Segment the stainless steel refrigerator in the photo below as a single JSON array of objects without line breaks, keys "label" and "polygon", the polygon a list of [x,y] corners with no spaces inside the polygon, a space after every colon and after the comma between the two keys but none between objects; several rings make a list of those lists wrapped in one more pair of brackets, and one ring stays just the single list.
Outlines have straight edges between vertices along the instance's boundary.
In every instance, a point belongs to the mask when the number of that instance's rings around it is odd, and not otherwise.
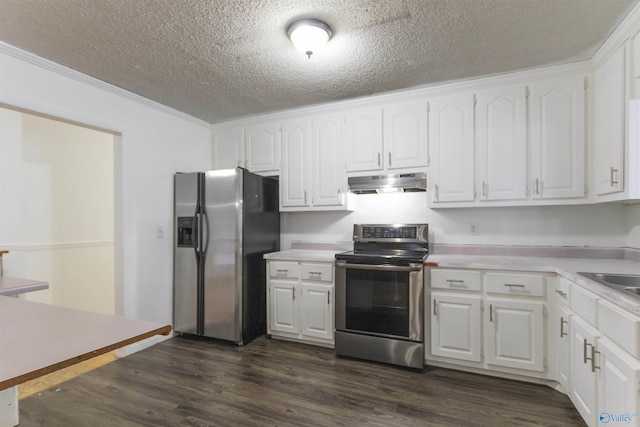
[{"label": "stainless steel refrigerator", "polygon": [[178,332],[226,340],[242,345],[266,333],[266,270],[263,254],[279,250],[280,234],[280,225],[277,181],[251,173],[241,168],[191,173],[176,173],[174,185],[175,216],[174,237],[174,330]]}]

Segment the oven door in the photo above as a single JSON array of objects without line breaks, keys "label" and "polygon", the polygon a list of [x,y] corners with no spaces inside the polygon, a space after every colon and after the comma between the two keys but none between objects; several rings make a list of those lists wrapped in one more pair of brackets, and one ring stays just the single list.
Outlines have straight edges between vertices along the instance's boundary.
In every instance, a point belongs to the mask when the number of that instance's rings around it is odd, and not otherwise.
[{"label": "oven door", "polygon": [[335,319],[337,331],[401,339],[420,342],[424,342],[423,264],[413,264],[406,266],[351,264],[341,261],[336,261],[336,286]]}]

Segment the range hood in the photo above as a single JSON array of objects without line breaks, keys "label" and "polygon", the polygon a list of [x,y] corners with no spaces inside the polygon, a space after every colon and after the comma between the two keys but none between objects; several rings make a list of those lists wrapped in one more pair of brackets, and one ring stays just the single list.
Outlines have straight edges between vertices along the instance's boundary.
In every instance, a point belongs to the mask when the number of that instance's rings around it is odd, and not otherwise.
[{"label": "range hood", "polygon": [[426,173],[409,173],[407,174],[396,174],[380,175],[357,177],[349,177],[348,180],[349,191],[358,194],[371,194],[395,192],[422,192],[426,191]]}]

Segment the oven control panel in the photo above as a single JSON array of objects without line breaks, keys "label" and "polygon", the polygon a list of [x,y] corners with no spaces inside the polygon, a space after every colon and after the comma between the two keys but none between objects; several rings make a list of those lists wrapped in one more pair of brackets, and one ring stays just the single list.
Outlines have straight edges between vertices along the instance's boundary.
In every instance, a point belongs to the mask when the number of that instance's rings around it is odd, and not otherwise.
[{"label": "oven control panel", "polygon": [[428,241],[428,224],[356,224],[354,227],[354,242],[422,242],[424,243]]},{"label": "oven control panel", "polygon": [[416,234],[417,232],[416,227],[397,227],[371,226],[365,226],[362,230],[362,237],[367,239],[372,238],[392,239],[397,238],[416,238]]}]

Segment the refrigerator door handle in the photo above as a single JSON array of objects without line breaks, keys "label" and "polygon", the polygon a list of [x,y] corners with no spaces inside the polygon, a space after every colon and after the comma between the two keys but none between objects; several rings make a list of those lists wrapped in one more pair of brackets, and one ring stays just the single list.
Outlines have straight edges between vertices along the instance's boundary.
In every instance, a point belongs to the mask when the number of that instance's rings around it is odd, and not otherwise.
[{"label": "refrigerator door handle", "polygon": [[209,218],[205,210],[201,215],[201,221],[204,225],[202,229],[202,235],[201,235],[205,244],[203,248],[200,248],[202,254],[203,254],[205,257],[207,252],[209,243],[210,231],[210,229]]}]

